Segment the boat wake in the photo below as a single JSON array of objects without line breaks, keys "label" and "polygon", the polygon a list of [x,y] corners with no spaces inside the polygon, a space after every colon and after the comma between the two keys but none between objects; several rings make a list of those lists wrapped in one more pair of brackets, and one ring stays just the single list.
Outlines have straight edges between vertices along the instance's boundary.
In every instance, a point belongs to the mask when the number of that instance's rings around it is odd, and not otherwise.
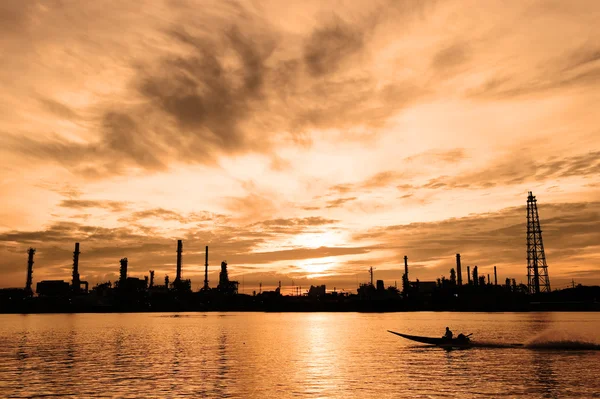
[{"label": "boat wake", "polygon": [[556,328],[546,330],[533,337],[524,344],[525,347],[531,349],[544,349],[567,350],[600,350],[600,344],[597,335],[589,331],[570,331]]},{"label": "boat wake", "polygon": [[556,340],[554,341],[535,342],[523,343],[508,343],[486,342],[472,342],[472,347],[477,348],[518,348],[538,350],[600,350],[600,344],[577,340]]},{"label": "boat wake", "polygon": [[517,343],[506,343],[492,342],[478,341],[474,341],[476,342],[472,342],[472,347],[481,348],[523,348],[525,344]]},{"label": "boat wake", "polygon": [[559,340],[555,341],[538,342],[528,343],[523,346],[526,348],[532,349],[563,350],[600,350],[600,344],[596,344],[596,343],[577,340]]}]

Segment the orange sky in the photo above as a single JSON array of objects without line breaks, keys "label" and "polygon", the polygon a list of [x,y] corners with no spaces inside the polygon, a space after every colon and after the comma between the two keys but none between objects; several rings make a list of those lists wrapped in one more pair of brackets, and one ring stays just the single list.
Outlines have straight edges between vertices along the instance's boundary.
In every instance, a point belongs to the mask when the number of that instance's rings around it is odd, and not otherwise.
[{"label": "orange sky", "polygon": [[184,239],[184,275],[196,290],[203,282],[204,245],[210,245],[211,283],[216,284],[220,260],[227,259],[232,276],[248,294],[262,280],[263,287],[317,284],[349,290],[368,279],[368,266],[375,266],[375,279],[401,282],[403,255],[409,255],[410,278],[425,281],[448,275],[458,251],[465,265],[478,265],[480,274],[492,273],[496,264],[501,282],[507,277],[526,282],[526,199],[529,189],[537,196],[551,284],[556,289],[573,280],[586,284],[600,284],[600,41],[600,4],[596,1],[299,1],[166,1],[138,2],[26,1],[8,0],[0,4],[0,164],[0,287],[25,285],[26,248],[37,247],[34,279],[70,279],[73,244],[81,242],[80,275],[91,283],[117,279],[119,258],[128,256],[130,275],[141,277],[153,268],[159,282],[165,274],[175,275],[176,238]]}]

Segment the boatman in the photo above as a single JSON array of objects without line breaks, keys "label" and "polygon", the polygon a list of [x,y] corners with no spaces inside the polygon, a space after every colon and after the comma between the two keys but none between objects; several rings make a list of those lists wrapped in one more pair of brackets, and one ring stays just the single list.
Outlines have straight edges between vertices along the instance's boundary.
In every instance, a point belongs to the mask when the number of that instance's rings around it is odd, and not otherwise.
[{"label": "boatman", "polygon": [[453,335],[452,331],[448,328],[450,327],[446,327],[446,331],[444,336],[443,338],[450,340],[452,339]]}]

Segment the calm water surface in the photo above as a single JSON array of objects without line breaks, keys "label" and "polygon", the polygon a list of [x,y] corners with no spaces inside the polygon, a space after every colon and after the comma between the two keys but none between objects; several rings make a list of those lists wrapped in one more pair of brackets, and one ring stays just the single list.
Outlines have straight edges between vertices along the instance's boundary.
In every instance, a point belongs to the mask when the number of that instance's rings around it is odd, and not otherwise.
[{"label": "calm water surface", "polygon": [[[600,350],[574,350],[582,342],[600,343],[600,313],[448,313],[419,312],[374,314],[346,313],[240,313],[0,315],[0,397],[12,398],[56,396],[121,398],[190,397],[280,398],[285,397],[318,398],[427,398],[449,397],[472,398],[524,397],[533,398],[600,398]],[[388,333],[388,329],[418,335],[441,336],[447,324],[455,332],[473,333],[476,341],[494,343],[528,343],[526,348],[478,348],[448,351],[411,342]]]}]

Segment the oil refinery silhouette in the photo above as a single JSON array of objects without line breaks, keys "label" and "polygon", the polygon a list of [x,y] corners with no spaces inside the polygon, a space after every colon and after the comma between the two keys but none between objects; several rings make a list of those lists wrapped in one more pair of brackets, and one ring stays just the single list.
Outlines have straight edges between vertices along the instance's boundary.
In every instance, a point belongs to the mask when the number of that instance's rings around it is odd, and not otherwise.
[{"label": "oil refinery silhouette", "polygon": [[239,282],[229,279],[227,261],[221,261],[218,285],[214,289],[209,286],[209,247],[205,247],[204,285],[197,292],[192,291],[190,279],[182,279],[183,240],[177,240],[176,276],[172,283],[166,275],[163,284],[156,284],[154,270],[149,270],[149,275],[142,278],[128,276],[128,258],[121,258],[118,281],[98,284],[90,290],[87,282],[80,279],[79,268],[80,244],[75,242],[71,284],[62,280],[44,280],[37,283],[35,293],[32,288],[35,248],[29,248],[27,252],[27,275],[25,288],[0,289],[0,313],[88,312],[203,311],[407,311],[429,310],[472,311],[588,310],[600,310],[600,287],[575,286],[561,290],[551,291],[536,200],[530,191],[527,200],[527,270],[528,284],[517,284],[515,279],[506,278],[503,284],[498,284],[497,267],[493,266],[493,277],[480,275],[478,266],[466,266],[467,282],[464,284],[461,254],[455,256],[456,268],[450,269],[450,278],[441,277],[434,281],[410,280],[408,258],[404,255],[404,271],[400,290],[396,285],[386,287],[383,280],[374,280],[374,268],[369,269],[370,281],[359,285],[356,294],[336,291],[327,292],[326,285],[312,286],[303,294],[297,289],[295,295],[281,295],[281,281],[275,290],[254,292],[250,295],[238,293]]}]

